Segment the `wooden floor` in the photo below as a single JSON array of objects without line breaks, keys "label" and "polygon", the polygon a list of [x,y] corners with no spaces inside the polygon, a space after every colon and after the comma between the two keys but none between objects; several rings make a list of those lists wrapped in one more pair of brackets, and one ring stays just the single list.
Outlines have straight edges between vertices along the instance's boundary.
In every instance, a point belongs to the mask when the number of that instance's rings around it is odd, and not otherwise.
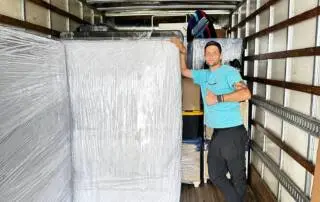
[{"label": "wooden floor", "polygon": [[[181,195],[180,202],[223,202],[225,201],[223,196],[219,189],[210,183],[208,184],[202,184],[197,188],[196,189],[193,185],[189,185],[183,184],[181,188]],[[258,202],[255,197],[250,187],[248,187],[246,195],[246,199],[245,202]]]}]

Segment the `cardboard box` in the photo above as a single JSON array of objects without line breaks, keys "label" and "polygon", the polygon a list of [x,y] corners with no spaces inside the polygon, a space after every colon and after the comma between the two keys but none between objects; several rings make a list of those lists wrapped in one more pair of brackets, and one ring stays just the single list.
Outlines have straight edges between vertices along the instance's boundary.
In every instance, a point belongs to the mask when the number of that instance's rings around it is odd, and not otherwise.
[{"label": "cardboard box", "polygon": [[198,138],[190,141],[184,141],[182,142],[181,155],[181,177],[182,183],[190,184],[194,184],[195,187],[198,187],[201,181],[201,157],[200,148],[202,143],[202,139]]},{"label": "cardboard box", "polygon": [[195,111],[200,110],[200,88],[198,85],[194,84],[192,79],[187,78],[183,78],[182,81],[182,95],[183,95],[182,99],[182,103],[183,111]]}]

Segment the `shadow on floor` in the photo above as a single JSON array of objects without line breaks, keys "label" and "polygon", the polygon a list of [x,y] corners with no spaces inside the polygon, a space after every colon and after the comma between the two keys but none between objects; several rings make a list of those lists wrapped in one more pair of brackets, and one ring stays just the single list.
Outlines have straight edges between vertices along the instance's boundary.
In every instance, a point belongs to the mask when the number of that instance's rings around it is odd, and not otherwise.
[{"label": "shadow on floor", "polygon": [[[202,184],[197,188],[196,189],[193,185],[183,184],[182,183],[180,202],[225,202],[222,192],[216,187],[209,182],[208,184]],[[248,187],[246,195],[245,202],[258,202],[251,188],[249,187]]]}]

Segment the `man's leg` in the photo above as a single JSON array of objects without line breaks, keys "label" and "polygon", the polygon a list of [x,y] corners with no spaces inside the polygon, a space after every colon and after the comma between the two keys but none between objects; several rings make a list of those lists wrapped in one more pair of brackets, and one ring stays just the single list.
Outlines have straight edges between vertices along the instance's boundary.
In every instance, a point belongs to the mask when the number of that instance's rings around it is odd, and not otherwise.
[{"label": "man's leg", "polygon": [[223,158],[221,155],[221,151],[220,147],[221,147],[225,146],[220,144],[222,143],[221,139],[223,136],[221,135],[220,137],[216,137],[215,139],[211,141],[209,148],[208,157],[208,170],[210,178],[211,181],[222,191],[224,195],[226,200],[229,202],[240,202],[239,197],[237,191],[226,176],[227,171],[227,162]]},{"label": "man's leg", "polygon": [[227,160],[227,166],[229,171],[231,175],[231,179],[232,183],[238,194],[240,201],[244,201],[244,196],[246,192],[247,183],[246,182],[245,158],[245,145],[247,140],[246,136],[246,132],[245,128],[237,128],[228,132],[232,133],[230,134],[225,134],[229,137],[229,141],[234,144],[229,148],[229,151],[232,150],[233,152],[225,152],[226,156],[225,157]]}]

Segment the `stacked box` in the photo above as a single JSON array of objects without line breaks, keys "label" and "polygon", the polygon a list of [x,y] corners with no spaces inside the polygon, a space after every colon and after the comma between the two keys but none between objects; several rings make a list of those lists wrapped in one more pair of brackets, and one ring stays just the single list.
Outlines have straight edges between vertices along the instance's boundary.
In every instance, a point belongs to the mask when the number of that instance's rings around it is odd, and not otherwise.
[{"label": "stacked box", "polygon": [[188,140],[183,140],[182,149],[182,158],[181,162],[182,174],[182,183],[190,184],[194,184],[195,187],[198,187],[201,181],[200,177],[201,171],[200,162],[201,164],[200,155],[201,148],[202,142],[202,138],[196,138],[198,139]]}]

